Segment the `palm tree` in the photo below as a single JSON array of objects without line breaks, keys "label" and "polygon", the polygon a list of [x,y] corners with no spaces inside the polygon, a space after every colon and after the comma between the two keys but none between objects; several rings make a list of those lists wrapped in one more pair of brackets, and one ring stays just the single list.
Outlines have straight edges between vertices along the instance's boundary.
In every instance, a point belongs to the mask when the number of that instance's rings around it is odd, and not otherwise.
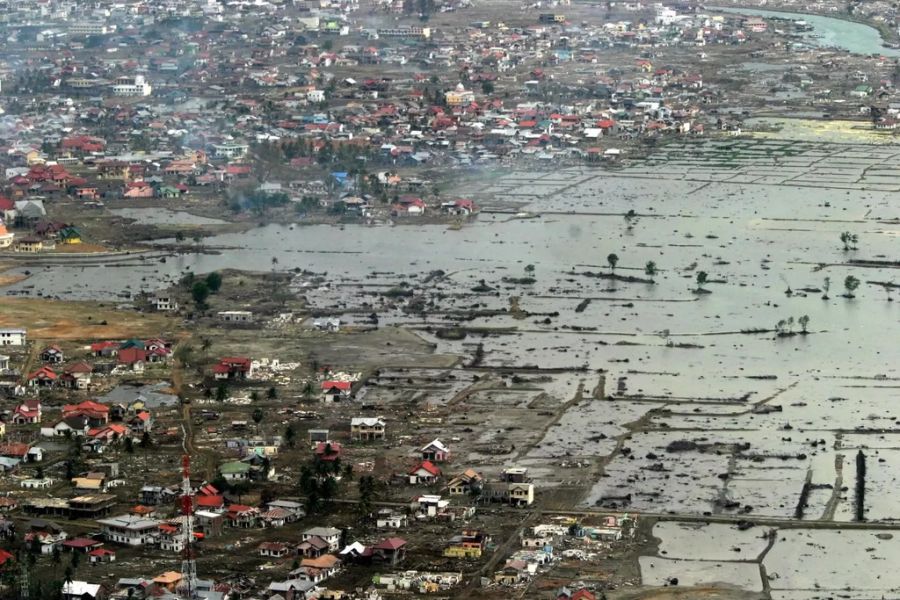
[{"label": "palm tree", "polygon": [[648,261],[645,266],[645,274],[650,278],[651,282],[655,282],[653,279],[657,273],[657,267],[655,261]]},{"label": "palm tree", "polygon": [[708,274],[704,271],[699,271],[696,275],[697,291],[703,291],[703,286],[707,283],[708,279]]},{"label": "palm tree", "polygon": [[607,261],[609,265],[611,271],[614,271],[617,264],[620,258],[614,253],[612,253],[607,256]]},{"label": "palm tree", "polygon": [[289,448],[293,448],[295,443],[296,433],[294,427],[290,424],[288,424],[285,430],[284,434],[284,438]]},{"label": "palm tree", "polygon": [[273,291],[276,286],[276,268],[279,262],[277,257],[273,256],[271,259],[272,271],[272,279]]},{"label": "palm tree", "polygon": [[184,344],[177,346],[173,354],[175,359],[183,366],[187,367],[192,360],[193,354],[193,347],[189,344]]},{"label": "palm tree", "polygon": [[855,298],[855,295],[853,293],[858,287],[860,283],[859,279],[849,274],[845,279],[844,284],[846,291],[845,297],[850,298]]},{"label": "palm tree", "polygon": [[825,276],[823,283],[823,292],[822,299],[826,299],[825,300],[829,299],[828,293],[830,289],[830,277]]},{"label": "palm tree", "polygon": [[775,329],[777,336],[782,336],[786,335],[786,322],[783,318],[776,323]]},{"label": "palm tree", "polygon": [[840,240],[843,245],[843,249],[845,252],[851,249],[856,249],[856,244],[858,241],[858,236],[849,232],[845,231],[840,234]]}]

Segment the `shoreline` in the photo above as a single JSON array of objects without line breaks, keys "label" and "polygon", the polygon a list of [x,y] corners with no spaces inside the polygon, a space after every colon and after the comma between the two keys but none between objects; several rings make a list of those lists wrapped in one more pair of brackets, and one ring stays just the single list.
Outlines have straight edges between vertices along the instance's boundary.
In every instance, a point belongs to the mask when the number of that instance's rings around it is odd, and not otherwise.
[{"label": "shoreline", "polygon": [[801,16],[813,16],[826,18],[830,18],[869,27],[878,32],[882,46],[887,49],[899,49],[887,45],[888,42],[895,43],[900,42],[900,34],[894,33],[891,29],[871,21],[854,17],[845,13],[833,14],[809,11],[802,11],[791,8],[783,8],[751,6],[743,4],[737,4],[733,6],[704,6],[703,9],[711,11],[720,11],[728,13],[741,10],[760,11],[791,14]]}]

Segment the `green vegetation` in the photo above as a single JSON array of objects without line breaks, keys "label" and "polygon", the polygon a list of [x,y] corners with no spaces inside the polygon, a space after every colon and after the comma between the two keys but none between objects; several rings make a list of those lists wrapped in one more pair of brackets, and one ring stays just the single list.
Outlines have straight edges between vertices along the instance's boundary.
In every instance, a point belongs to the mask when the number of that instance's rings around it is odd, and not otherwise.
[{"label": "green vegetation", "polygon": [[696,281],[697,285],[696,292],[701,293],[706,292],[703,286],[708,282],[708,276],[707,272],[703,271],[699,271],[696,275]]},{"label": "green vegetation", "polygon": [[840,234],[840,241],[842,242],[844,251],[855,250],[857,249],[858,237],[857,235],[845,231]]},{"label": "green vegetation", "polygon": [[855,298],[854,292],[858,288],[860,284],[860,280],[852,275],[848,275],[844,281],[844,286],[847,292],[843,295],[847,298]]},{"label": "green vegetation", "polygon": [[619,262],[619,257],[614,253],[610,253],[607,257],[607,262],[609,266],[611,271],[614,271],[618,262]]},{"label": "green vegetation", "polygon": [[207,306],[206,302],[210,294],[210,289],[208,285],[205,281],[199,281],[194,283],[191,289],[192,297],[198,309],[202,309]]},{"label": "green vegetation", "polygon": [[[310,463],[305,464],[301,467],[299,481],[299,490],[306,498],[306,510],[310,515],[329,507],[338,490],[337,476],[341,474],[342,468],[340,457],[332,460],[323,460],[316,456]],[[327,442],[324,449],[324,456],[332,455],[332,447]]]},{"label": "green vegetation", "polygon": [[207,276],[205,280],[207,286],[211,293],[215,293],[219,291],[221,287],[222,281],[222,277],[219,273],[215,272],[210,272]]}]

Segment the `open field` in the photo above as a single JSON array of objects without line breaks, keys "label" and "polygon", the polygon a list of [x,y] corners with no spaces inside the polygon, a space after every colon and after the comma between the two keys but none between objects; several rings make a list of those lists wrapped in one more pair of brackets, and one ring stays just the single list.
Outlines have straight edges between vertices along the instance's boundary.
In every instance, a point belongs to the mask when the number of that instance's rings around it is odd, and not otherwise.
[{"label": "open field", "polygon": [[29,339],[50,341],[59,340],[88,340],[121,339],[140,336],[151,337],[179,335],[181,329],[180,323],[170,316],[156,313],[140,313],[133,310],[118,310],[114,306],[88,302],[71,302],[34,298],[6,298],[0,304],[0,327],[21,327],[27,329]]}]

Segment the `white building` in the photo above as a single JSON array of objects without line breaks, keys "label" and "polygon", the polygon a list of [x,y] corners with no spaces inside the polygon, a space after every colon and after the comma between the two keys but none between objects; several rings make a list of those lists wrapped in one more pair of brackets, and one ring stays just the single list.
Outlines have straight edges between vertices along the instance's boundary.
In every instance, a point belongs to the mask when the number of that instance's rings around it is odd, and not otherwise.
[{"label": "white building", "polygon": [[91,584],[84,581],[67,581],[64,585],[61,591],[63,600],[83,600],[96,598],[100,597],[101,588],[100,584]]},{"label": "white building", "polygon": [[216,314],[219,320],[225,322],[234,322],[245,323],[254,322],[253,313],[250,311],[220,311]]},{"label": "white building", "polygon": [[658,6],[656,10],[656,23],[659,25],[670,25],[677,20],[677,12],[671,8],[663,6]]},{"label": "white building", "polygon": [[26,344],[26,329],[11,329],[0,329],[0,346],[22,346]]},{"label": "white building", "polygon": [[384,439],[385,435],[385,422],[382,418],[378,417],[367,418],[363,417],[351,418],[351,439],[356,440],[367,440]]},{"label": "white building", "polygon": [[167,294],[160,293],[155,296],[152,301],[154,308],[158,311],[177,311],[179,306],[176,300]]},{"label": "white building", "polygon": [[229,143],[223,144],[213,144],[213,156],[216,158],[235,158],[243,156],[249,151],[249,146],[245,144]]},{"label": "white building", "polygon": [[329,552],[338,551],[341,532],[340,530],[332,527],[314,527],[303,532],[302,537],[302,541],[307,541],[314,537],[318,537],[329,544]]},{"label": "white building", "polygon": [[127,78],[119,78],[116,83],[112,85],[112,91],[115,96],[128,96],[132,97],[137,96],[143,97],[150,96],[152,92],[152,87],[145,79],[143,75],[136,75],[131,83]]},{"label": "white building", "polygon": [[104,23],[84,21],[70,24],[68,28],[69,33],[71,36],[104,35],[110,32],[108,27]]},{"label": "white building", "polygon": [[160,521],[144,518],[132,515],[121,515],[121,516],[98,520],[97,522],[101,527],[101,532],[108,541],[131,546],[142,546],[156,543],[158,539]]}]

